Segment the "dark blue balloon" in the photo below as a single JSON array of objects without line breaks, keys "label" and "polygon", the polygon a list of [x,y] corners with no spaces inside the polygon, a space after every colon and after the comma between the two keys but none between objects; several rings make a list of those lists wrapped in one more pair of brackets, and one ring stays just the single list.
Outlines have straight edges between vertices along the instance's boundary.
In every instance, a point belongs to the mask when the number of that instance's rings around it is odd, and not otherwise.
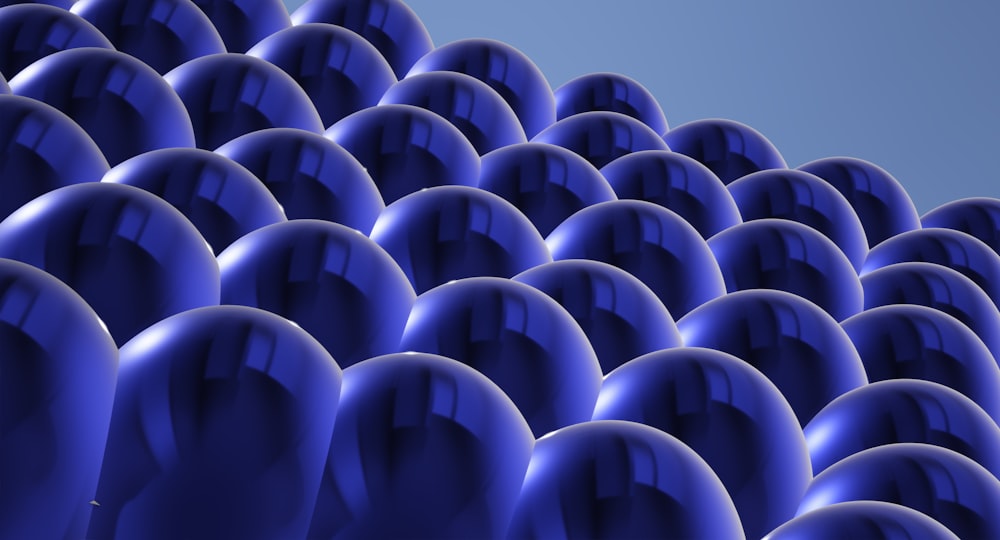
[{"label": "dark blue balloon", "polygon": [[[923,305],[903,304],[892,304],[870,308],[842,322],[841,326],[851,339],[863,362],[870,382],[898,379],[920,379],[941,384],[962,393],[976,403],[1000,424],[1000,369],[990,350],[973,330],[946,312]],[[926,285],[901,272],[896,272],[902,287],[910,286],[916,289]]]},{"label": "dark blue balloon", "polygon": [[459,40],[437,47],[420,58],[409,71],[407,76],[433,71],[455,71],[471,76],[487,84],[503,97],[517,116],[529,141],[555,121],[555,102],[552,91],[543,73],[526,55],[510,45],[496,40],[476,38]]},{"label": "dark blue balloon", "polygon": [[40,4],[24,4],[0,8],[0,72],[11,78],[33,62],[55,52],[72,48],[91,47],[114,49],[113,45],[104,34],[84,19],[62,8]]},{"label": "dark blue balloon", "polygon": [[458,279],[417,296],[399,344],[399,351],[416,351],[443,355],[469,365],[487,376],[509,396],[524,416],[536,438],[564,426],[589,420],[600,388],[602,374],[600,364],[585,334],[570,314],[551,298],[533,287],[507,279],[491,277]]},{"label": "dark blue balloon", "polygon": [[500,197],[479,189],[465,186],[440,186],[413,193],[387,206],[377,219],[370,236],[396,260],[418,294],[455,279],[480,276],[511,277],[523,271],[552,260],[544,240],[524,215]]},{"label": "dark blue balloon", "polygon": [[744,536],[736,509],[717,476],[701,458],[680,441],[656,429],[632,422],[606,420],[585,423],[565,428],[537,441],[507,537],[511,539],[532,538],[702,538],[743,540]]},{"label": "dark blue balloon", "polygon": [[927,444],[913,443],[896,443],[869,449],[842,460],[815,477],[799,506],[799,515],[836,503],[859,500],[874,500],[903,505],[923,513],[939,522],[962,539],[977,539],[1000,538],[1000,522],[996,518],[996,511],[1000,506],[1000,481],[976,462],[954,451]]},{"label": "dark blue balloon", "polygon": [[389,255],[371,240],[356,230],[338,224],[315,220],[292,220],[259,229],[236,241],[218,257],[222,288],[221,303],[244,305],[264,309],[296,322],[322,343],[341,366],[346,367],[369,357],[396,352],[415,295],[406,277]]},{"label": "dark blue balloon", "polygon": [[389,204],[404,196],[428,187],[446,185],[475,186],[478,181],[480,160],[476,150],[460,131],[444,118],[425,109],[409,105],[383,105],[359,111],[344,118],[329,128],[324,135],[349,151],[367,170],[377,185],[385,204]]},{"label": "dark blue balloon", "polygon": [[248,55],[263,59],[285,71],[305,90],[321,117],[323,126],[328,127],[351,113],[376,105],[384,93],[397,80],[390,66],[377,49],[362,37],[348,29],[330,24],[312,23],[295,26],[278,32],[267,37],[247,51]]},{"label": "dark blue balloon", "polygon": [[800,425],[792,409],[776,387],[760,372],[738,358],[712,349],[676,348],[651,353],[624,364],[605,378],[593,416],[594,420],[614,419],[638,422],[666,432],[693,449],[717,474],[734,502],[747,538],[758,538],[793,516],[812,476],[808,450]]},{"label": "dark blue balloon", "polygon": [[0,0],[0,6],[5,6],[35,3],[49,5],[64,9],[69,10],[77,0]]},{"label": "dark blue balloon", "polygon": [[912,201],[901,184],[885,170],[870,162],[850,157],[833,157],[817,160],[801,165],[797,169],[820,177],[835,187],[850,203],[863,225],[870,248],[899,233],[921,228],[919,217]]},{"label": "dark blue balloon", "polygon": [[448,71],[435,71],[410,76],[390,87],[381,98],[378,104],[406,104],[421,107],[441,115],[458,128],[472,144],[480,155],[505,146],[527,142],[518,118],[504,99],[484,82],[465,74]]},{"label": "dark blue balloon", "polygon": [[767,218],[745,222],[730,228],[712,237],[707,242],[715,257],[722,272],[728,292],[752,289],[775,289],[793,293],[812,302],[822,308],[839,322],[863,310],[863,290],[859,279],[850,261],[831,240],[813,228],[794,221]]},{"label": "dark blue balloon", "polygon": [[310,23],[328,23],[346,28],[359,34],[375,46],[391,66],[397,79],[403,78],[416,61],[433,49],[433,43],[429,34],[416,14],[401,0],[308,0],[291,15],[292,24],[299,25]]},{"label": "dark blue balloon", "polygon": [[725,294],[725,284],[717,263],[706,243],[695,229],[678,215],[655,204],[636,200],[622,200],[602,203],[588,207],[569,217],[545,239],[554,260],[573,259],[588,259],[609,263],[633,274],[654,291],[675,319],[680,317],[701,304]]},{"label": "dark blue balloon", "polygon": [[576,114],[556,122],[533,137],[530,141],[557,145],[571,150],[582,156],[599,169],[623,155],[646,150],[670,150],[657,133],[640,121],[621,113],[602,111],[593,111]]},{"label": "dark blue balloon", "polygon": [[595,351],[605,374],[636,357],[659,350],[682,346],[682,342],[673,319],[655,293],[639,280],[627,272],[609,264],[586,260],[565,260],[543,264],[514,276],[513,280],[528,284],[550,296],[569,312],[584,331]]},{"label": "dark blue balloon", "polygon": [[678,214],[689,223],[706,239],[727,228],[743,222],[739,210],[726,187],[712,171],[699,162],[680,153],[660,150],[648,150],[627,154],[607,164],[600,171],[620,199],[637,199],[657,204]]},{"label": "dark blue balloon", "polygon": [[224,42],[228,52],[243,53],[265,38],[292,25],[285,3],[280,0],[192,0],[196,5],[207,15]]},{"label": "dark blue balloon", "polygon": [[588,206],[613,200],[617,198],[605,179],[598,170],[576,153],[558,146],[539,143],[526,143],[507,146],[482,156],[478,187],[500,196],[515,206],[531,221],[542,236],[546,236],[560,223],[574,213]]},{"label": "dark blue balloon", "polygon": [[735,121],[723,119],[703,119],[689,122],[673,128],[663,134],[663,139],[673,151],[684,154],[699,161],[715,173],[725,185],[748,174],[768,169],[779,169],[788,167],[780,153],[769,140],[760,133],[749,126]]},{"label": "dark blue balloon", "polygon": [[926,228],[946,228],[960,231],[971,235],[990,246],[995,252],[1000,253],[1000,199],[979,197],[956,200],[942,205],[928,212],[921,217],[921,225]]},{"label": "dark blue balloon", "polygon": [[484,375],[454,360],[432,354],[406,353],[377,357],[359,363],[344,370],[343,389],[328,458],[308,538],[504,538],[535,442],[529,427],[507,395]]},{"label": "dark blue balloon", "polygon": [[194,147],[195,133],[183,102],[158,73],[144,63],[125,53],[101,48],[79,48],[56,52],[39,60],[22,70],[10,83],[14,93],[44,102],[62,111],[83,127],[100,148],[112,166],[136,155],[155,149],[175,147]]},{"label": "dark blue balloon", "polygon": [[756,289],[731,293],[701,306],[676,322],[686,346],[710,348],[731,354],[747,362],[768,377],[786,398],[803,427],[821,409],[835,398],[868,382],[863,364],[849,337],[831,316],[811,302],[787,292],[764,289]]},{"label": "dark blue balloon", "polygon": [[289,321],[263,311],[237,306],[215,306],[183,312],[151,327],[123,345],[111,426],[94,509],[87,538],[304,538],[308,530],[333,429],[341,385],[341,370],[317,341]]},{"label": "dark blue balloon", "polygon": [[318,113],[306,93],[293,78],[277,67],[256,57],[235,53],[221,53],[202,57],[186,62],[163,76],[180,97],[190,116],[198,148],[212,150],[241,135],[261,129],[276,127],[296,128],[322,134],[323,126]]},{"label": "dark blue balloon", "polygon": [[669,128],[663,111],[653,95],[638,82],[621,74],[600,72],[587,74],[568,81],[553,92],[556,105],[557,120],[561,120],[575,114],[592,111],[608,111],[622,113],[637,119],[648,126],[659,135],[666,133]]},{"label": "dark blue balloon", "polygon": [[818,177],[795,169],[771,169],[750,174],[729,184],[728,188],[744,221],[768,218],[780,218],[799,222],[809,226],[822,233],[835,243],[847,257],[856,271],[860,271],[868,251],[868,246],[864,228],[847,199],[831,185]]},{"label": "dark blue balloon", "polygon": [[850,501],[822,507],[787,522],[767,535],[763,540],[843,540],[849,538],[872,540],[960,540],[957,536],[943,525],[922,513],[900,505],[878,501]]},{"label": "dark blue balloon", "polygon": [[291,128],[271,128],[255,131],[241,136],[219,147],[216,152],[240,164],[252,173],[262,182],[281,205],[288,219],[317,219],[335,222],[358,230],[367,235],[385,206],[374,182],[360,163],[345,149],[318,134]]},{"label": "dark blue balloon", "polygon": [[151,151],[129,159],[111,169],[103,178],[103,182],[126,184],[146,190],[164,199],[184,214],[199,231],[217,255],[234,241],[246,234],[261,227],[286,220],[280,204],[251,172],[229,159],[206,150],[190,148],[170,148]]},{"label": "dark blue balloon", "polygon": [[141,189],[125,185],[97,182],[63,187],[36,198],[0,222],[0,257],[23,261],[48,272],[69,285],[87,301],[107,325],[117,344],[121,345],[155,322],[189,309],[218,304],[220,291],[218,268],[210,248],[195,227],[177,210],[165,201]]},{"label": "dark blue balloon", "polygon": [[0,437],[0,476],[3,486],[0,496],[0,536],[7,538],[84,538],[90,516],[111,416],[118,365],[118,349],[100,319],[80,296],[54,277],[31,266],[11,260],[0,260]]},{"label": "dark blue balloon", "polygon": [[72,12],[91,23],[113,43],[116,49],[140,60],[162,74],[190,60],[203,56],[225,52],[224,43],[209,18],[189,0],[81,0],[72,7]]}]

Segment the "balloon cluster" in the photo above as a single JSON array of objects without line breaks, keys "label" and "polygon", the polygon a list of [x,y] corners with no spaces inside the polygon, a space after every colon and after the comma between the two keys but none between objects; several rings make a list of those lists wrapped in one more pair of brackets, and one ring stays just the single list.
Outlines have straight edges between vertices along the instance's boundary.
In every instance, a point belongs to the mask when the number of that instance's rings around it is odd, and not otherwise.
[{"label": "balloon cluster", "polygon": [[398,0],[310,0],[290,16],[279,0],[65,0],[0,7],[0,507],[0,538],[681,538],[786,540],[812,538],[1000,538],[1000,200],[955,200],[920,217],[901,184],[874,163],[835,156],[791,168],[764,135],[736,121],[708,118],[669,128],[662,106],[638,82],[614,73],[588,73],[553,90],[530,58],[501,41],[471,38],[435,47],[416,14]]}]

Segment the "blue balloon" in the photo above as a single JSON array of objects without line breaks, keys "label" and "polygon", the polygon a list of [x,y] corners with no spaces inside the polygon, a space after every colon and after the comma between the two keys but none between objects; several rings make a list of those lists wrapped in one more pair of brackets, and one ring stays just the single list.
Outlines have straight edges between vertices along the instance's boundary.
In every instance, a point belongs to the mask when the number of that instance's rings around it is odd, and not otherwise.
[{"label": "blue balloon", "polygon": [[484,82],[465,74],[447,71],[434,71],[408,77],[390,87],[381,98],[379,104],[404,104],[418,106],[439,114],[457,127],[481,155],[505,146],[527,142],[519,120],[505,100]]},{"label": "blue balloon", "polygon": [[553,91],[556,107],[557,120],[561,120],[575,114],[592,111],[608,111],[622,113],[641,121],[659,135],[666,133],[669,128],[663,111],[653,95],[638,82],[621,74],[600,72],[588,74],[572,79]]},{"label": "blue balloon", "polygon": [[728,189],[739,208],[739,213],[745,221],[769,218],[787,219],[807,225],[826,235],[847,257],[856,271],[860,271],[869,249],[863,225],[847,199],[832,186],[819,177],[793,169],[770,169],[750,174],[729,184]]},{"label": "blue balloon", "polygon": [[579,155],[562,147],[540,143],[523,143],[500,148],[482,156],[478,187],[500,196],[515,206],[531,221],[542,236],[546,236],[559,224],[575,212],[592,205],[617,199],[615,194],[599,171]]},{"label": "blue balloon", "polygon": [[739,178],[758,171],[770,169],[782,169],[787,167],[785,160],[771,142],[760,133],[749,126],[735,121],[723,119],[702,119],[689,122],[673,128],[663,134],[663,139],[673,151],[686,155],[702,163],[715,173],[724,184],[728,184]]},{"label": "blue balloon", "polygon": [[277,67],[256,57],[235,53],[222,53],[200,57],[187,62],[172,70],[163,77],[177,93],[190,115],[198,148],[212,150],[241,135],[262,129],[276,127],[296,128],[322,134],[323,127],[318,113],[306,93],[293,78]]},{"label": "blue balloon", "polygon": [[508,534],[508,538],[703,538],[743,540],[744,536],[737,512],[723,485],[705,461],[680,441],[656,429],[632,422],[604,420],[567,427],[537,441]]},{"label": "blue balloon", "polygon": [[261,227],[286,220],[280,204],[251,172],[225,157],[205,150],[190,148],[170,148],[151,151],[129,159],[114,167],[104,175],[102,182],[125,184],[143,189],[167,201],[184,214],[199,231],[217,255],[234,241],[246,234]]},{"label": "blue balloon", "polygon": [[0,6],[5,6],[35,3],[48,5],[64,9],[68,11],[77,0],[0,0]]},{"label": "blue balloon", "polygon": [[294,25],[310,23],[328,23],[346,28],[359,34],[376,47],[391,66],[397,79],[403,78],[416,61],[433,49],[431,37],[415,12],[399,0],[308,0],[290,15]]},{"label": "blue balloon", "polygon": [[330,24],[312,23],[295,26],[278,32],[265,38],[247,51],[247,55],[258,57],[284,70],[304,89],[320,115],[323,126],[328,127],[351,113],[376,105],[385,92],[397,79],[390,66],[377,49],[362,37],[348,29]]},{"label": "blue balloon", "polygon": [[169,318],[145,330],[121,348],[120,367],[109,436],[88,538],[304,538],[308,530],[333,429],[341,385],[341,370],[317,341],[287,320],[259,310],[235,306],[216,306],[188,311]]},{"label": "blue balloon", "polygon": [[651,353],[624,364],[605,378],[593,416],[594,420],[624,420],[642,423],[672,435],[695,451],[719,477],[735,504],[747,538],[759,538],[793,516],[812,476],[808,449],[796,416],[777,388],[762,373],[738,358],[712,349],[676,348]]},{"label": "blue balloon", "polygon": [[747,362],[768,377],[786,398],[803,427],[821,409],[835,398],[868,382],[863,363],[847,334],[830,315],[811,302],[793,294],[776,290],[757,289],[730,293],[699,307],[676,322],[686,346],[710,348],[731,354]]},{"label": "blue balloon", "polygon": [[24,69],[9,82],[15,94],[42,101],[62,111],[82,127],[100,147],[112,167],[129,158],[154,149],[177,147],[194,147],[195,133],[183,102],[157,72],[139,60],[122,52],[98,48],[78,48],[56,52],[37,61]]},{"label": "blue balloon", "polygon": [[531,141],[564,147],[577,153],[599,169],[623,155],[646,150],[670,150],[657,133],[640,121],[621,113],[602,111],[592,111],[574,115],[558,121],[534,136]]},{"label": "blue balloon", "polygon": [[[925,305],[892,304],[870,308],[840,323],[852,341],[865,366],[870,383],[895,379],[919,379],[935,382],[960,392],[976,403],[1000,424],[1000,369],[990,350],[973,330],[946,312]],[[925,285],[900,271],[896,273],[902,287],[910,286],[915,289]]]},{"label": "blue balloon", "polygon": [[406,277],[389,255],[370,239],[355,230],[338,224],[315,220],[293,220],[257,229],[238,240],[218,256],[222,288],[221,303],[245,305],[267,310],[296,322],[323,344],[340,366],[347,367],[369,357],[396,352],[415,295]]},{"label": "blue balloon", "polygon": [[921,228],[919,216],[912,201],[901,184],[885,170],[870,162],[850,157],[832,157],[812,161],[797,167],[798,170],[810,173],[823,179],[835,187],[850,203],[864,227],[869,247],[874,247],[886,239],[907,231]]},{"label": "blue balloon", "polygon": [[367,235],[385,206],[374,182],[360,163],[345,149],[318,134],[291,128],[271,128],[255,131],[241,136],[219,147],[215,152],[240,164],[252,173],[262,182],[281,205],[288,219],[315,219],[335,222],[358,230]]},{"label": "blue balloon", "polygon": [[24,204],[45,193],[61,187],[86,182],[98,182],[108,169],[108,163],[100,149],[82,128],[62,112],[40,101],[18,96],[0,95],[0,107],[3,111],[0,121],[0,219],[4,218]]},{"label": "blue balloon", "polygon": [[620,200],[593,205],[574,214],[553,230],[545,240],[554,260],[573,259],[589,259],[608,263],[630,272],[655,292],[675,319],[682,316],[701,304],[725,294],[725,285],[722,274],[712,252],[696,230],[678,215],[655,204],[636,200]]},{"label": "blue balloon", "polygon": [[511,277],[523,271],[552,260],[544,240],[524,215],[500,197],[479,189],[465,186],[439,186],[408,195],[387,206],[377,219],[370,237],[395,259],[418,294],[455,279],[480,276]]},{"label": "blue balloon", "polygon": [[220,290],[218,268],[210,248],[195,227],[177,210],[165,201],[141,189],[125,185],[97,182],[62,187],[36,198],[0,222],[0,257],[23,261],[46,271],[69,285],[87,301],[107,325],[119,347],[144,329],[169,316],[194,308],[219,304]]},{"label": "blue balloon", "polygon": [[895,443],[866,450],[838,462],[814,478],[799,506],[799,515],[836,503],[859,500],[873,500],[902,505],[923,513],[939,522],[962,539],[1000,538],[1000,522],[996,518],[996,509],[1000,507],[1000,481],[976,462],[954,451],[927,444],[915,443]]},{"label": "blue balloon", "polygon": [[0,72],[0,95],[10,94],[11,90],[7,82],[5,77]]},{"label": "blue balloon", "polygon": [[730,228],[712,237],[707,242],[715,257],[722,272],[728,292],[752,289],[773,289],[786,291],[806,299],[822,308],[839,322],[863,310],[863,290],[859,279],[850,261],[831,240],[813,228],[794,221],[769,218],[748,221]]},{"label": "blue balloon", "polygon": [[933,540],[960,540],[957,536],[943,525],[922,513],[900,505],[878,501],[850,501],[822,507],[787,522],[767,535],[763,540],[842,540],[848,538],[872,540],[907,540],[912,539]]},{"label": "blue balloon", "polygon": [[657,204],[678,214],[689,223],[706,239],[730,227],[742,222],[740,211],[726,187],[712,171],[699,162],[680,153],[660,150],[648,150],[627,154],[607,164],[600,171],[620,199],[637,199]]},{"label": "blue balloon", "polygon": [[225,52],[225,45],[209,18],[189,0],[81,0],[72,7],[72,12],[89,22],[108,38],[116,49],[140,60],[161,74],[165,73],[190,60],[203,56]]},{"label": "blue balloon", "polygon": [[543,73],[527,56],[509,44],[489,39],[461,39],[433,49],[419,59],[408,72],[407,77],[431,71],[455,71],[471,76],[487,84],[505,99],[520,121],[526,137],[530,140],[555,121],[555,100],[551,89]]},{"label": "blue balloon", "polygon": [[207,15],[224,42],[227,52],[244,53],[264,38],[287,28],[292,25],[285,3],[280,0],[192,0],[196,5]]},{"label": "blue balloon", "polygon": [[309,538],[504,538],[534,445],[532,433],[510,398],[488,378],[455,360],[432,354],[404,353],[377,357],[358,363],[344,371],[343,390]]},{"label": "blue balloon", "polygon": [[921,217],[921,223],[923,228],[944,228],[956,230],[969,234],[990,246],[995,252],[1000,253],[1000,199],[980,197],[961,199],[944,204],[928,212]]},{"label": "blue balloon", "polygon": [[22,4],[0,8],[0,72],[11,78],[32,63],[52,53],[72,48],[91,47],[114,49],[113,44],[96,28],[84,19],[62,8],[41,4]]},{"label": "blue balloon", "polygon": [[458,280],[435,288],[417,296],[399,344],[399,350],[424,352],[453,358],[480,371],[500,387],[517,406],[537,437],[564,426],[589,420],[600,388],[602,376],[600,364],[585,334],[569,313],[547,295],[528,285],[497,277],[478,277]]},{"label": "blue balloon", "polygon": [[425,109],[409,105],[382,105],[359,111],[348,116],[331,126],[324,135],[350,152],[367,170],[375,182],[386,205],[406,195],[428,187],[444,185],[456,185],[475,186],[479,176],[480,160],[476,150],[460,131],[445,119]]},{"label": "blue balloon", "polygon": [[118,367],[117,346],[91,307],[66,285],[45,272],[16,261],[0,260],[0,359],[0,475],[4,487],[0,493],[0,536],[7,538],[84,538],[101,467],[111,415]]}]

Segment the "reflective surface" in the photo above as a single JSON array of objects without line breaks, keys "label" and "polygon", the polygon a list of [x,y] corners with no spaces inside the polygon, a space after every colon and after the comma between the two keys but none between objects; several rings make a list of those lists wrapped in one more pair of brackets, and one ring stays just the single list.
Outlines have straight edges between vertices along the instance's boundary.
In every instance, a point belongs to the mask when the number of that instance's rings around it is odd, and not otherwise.
[{"label": "reflective surface", "polygon": [[728,184],[737,179],[751,173],[767,169],[778,169],[786,167],[786,163],[776,147],[763,135],[749,126],[735,121],[723,119],[703,119],[689,122],[673,128],[664,134],[663,138],[673,151],[684,154],[699,161],[715,173],[724,184]]},{"label": "reflective surface", "polygon": [[37,60],[55,52],[72,48],[87,47],[95,47],[113,49],[113,45],[102,32],[77,15],[59,7],[33,3],[0,7],[0,72],[7,77],[13,77],[25,67]]},{"label": "reflective surface", "polygon": [[662,136],[669,128],[663,111],[653,95],[638,82],[624,75],[616,73],[601,72],[582,75],[565,83],[554,91],[557,119],[561,120],[574,114],[591,111],[608,111],[622,113],[637,119],[651,128],[656,133]]},{"label": "reflective surface", "polygon": [[935,520],[922,513],[900,505],[878,501],[849,501],[823,507],[789,521],[766,536],[763,540],[842,540],[846,538],[863,538],[869,540],[959,540],[955,534]]},{"label": "reflective surface", "polygon": [[569,149],[580,155],[599,169],[616,159],[629,153],[647,150],[670,150],[656,132],[638,120],[621,113],[602,111],[580,113],[558,121],[537,134],[531,141],[556,145]]},{"label": "reflective surface", "polygon": [[280,0],[256,0],[252,1],[238,0],[192,0],[196,5],[207,15],[224,42],[228,52],[244,53],[262,39],[291,26],[291,21],[284,3]]},{"label": "reflective surface", "polygon": [[921,217],[922,226],[928,228],[935,227],[946,228],[960,231],[971,235],[987,244],[996,252],[1000,253],[1000,199],[980,197],[956,200],[942,205],[928,212]]}]

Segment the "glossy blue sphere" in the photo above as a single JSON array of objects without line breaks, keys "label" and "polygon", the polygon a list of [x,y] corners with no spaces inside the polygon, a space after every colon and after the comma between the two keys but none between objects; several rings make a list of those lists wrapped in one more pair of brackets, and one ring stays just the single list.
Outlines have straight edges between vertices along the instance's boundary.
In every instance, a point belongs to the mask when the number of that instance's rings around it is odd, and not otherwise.
[{"label": "glossy blue sphere", "polygon": [[83,18],[65,9],[43,4],[32,3],[7,6],[0,9],[0,72],[7,77],[13,77],[28,65],[52,53],[72,48],[91,47],[114,49],[114,46],[103,33]]},{"label": "glossy blue sphere", "polygon": [[689,122],[672,128],[663,135],[663,139],[673,151],[686,155],[702,163],[715,173],[725,185],[748,174],[768,169],[780,169],[788,166],[779,152],[770,141],[759,132],[749,126],[732,120],[720,119],[702,119]]},{"label": "glossy blue sphere", "polygon": [[668,124],[663,111],[653,95],[637,81],[618,73],[599,72],[582,75],[567,82],[553,91],[556,104],[557,121],[576,114],[592,111],[608,111],[622,113],[637,119],[648,126],[660,136],[668,131]]},{"label": "glossy blue sphere", "polygon": [[264,38],[290,27],[292,23],[285,4],[280,0],[193,0],[194,4],[206,14],[222,39],[228,52],[237,53],[244,53]]},{"label": "glossy blue sphere", "polygon": [[854,538],[870,540],[960,540],[957,536],[943,525],[920,512],[897,504],[869,500],[838,503],[817,509],[789,521],[765,536],[763,540],[842,540],[846,538]]},{"label": "glossy blue sphere", "polygon": [[48,5],[67,10],[69,10],[77,0],[38,0],[34,1],[30,0],[0,0],[0,6],[5,6],[22,4],[35,3]]},{"label": "glossy blue sphere", "polygon": [[990,246],[995,252],[1000,253],[1000,199],[982,197],[961,199],[944,204],[928,212],[921,217],[921,225],[926,228],[946,228],[960,231],[971,235]]},{"label": "glossy blue sphere", "polygon": [[648,150],[670,150],[657,133],[640,121],[621,113],[604,111],[594,111],[576,114],[556,122],[543,130],[531,139],[532,142],[545,143],[563,147],[573,151],[583,157],[598,169],[619,158],[630,153]]}]

